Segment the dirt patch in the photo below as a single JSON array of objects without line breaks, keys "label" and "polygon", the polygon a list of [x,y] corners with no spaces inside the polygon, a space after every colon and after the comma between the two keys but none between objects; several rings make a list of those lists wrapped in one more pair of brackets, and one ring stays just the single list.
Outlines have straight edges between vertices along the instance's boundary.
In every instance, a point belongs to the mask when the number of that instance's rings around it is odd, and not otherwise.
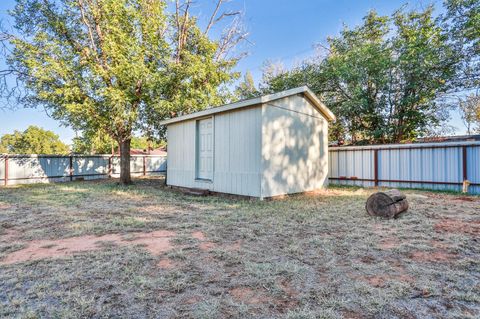
[{"label": "dirt patch", "polygon": [[433,247],[437,249],[443,250],[447,250],[452,248],[451,245],[448,244],[442,241],[437,240],[433,239],[429,241],[432,246]]},{"label": "dirt patch", "polygon": [[177,265],[171,259],[167,258],[162,258],[157,264],[158,267],[162,269],[166,269],[167,270],[172,269]]},{"label": "dirt patch", "polygon": [[196,231],[191,233],[192,238],[193,238],[198,240],[202,242],[199,245],[199,249],[203,251],[209,251],[219,246],[216,243],[208,241],[206,241],[206,237],[204,233],[200,231]]},{"label": "dirt patch", "polygon": [[365,280],[366,281],[372,286],[374,287],[378,287],[380,288],[385,286],[385,282],[386,280],[385,276],[378,275],[374,276],[366,277]]},{"label": "dirt patch", "polygon": [[457,258],[457,255],[449,252],[445,250],[439,250],[431,252],[423,251],[417,251],[410,253],[409,258],[416,261],[425,262],[445,262],[453,260]]},{"label": "dirt patch", "polygon": [[398,239],[395,239],[389,238],[387,239],[383,239],[378,245],[380,249],[385,250],[390,250],[395,248],[399,246],[398,241]]},{"label": "dirt patch", "polygon": [[192,235],[192,238],[202,241],[206,239],[206,237],[203,232],[199,231],[195,231],[197,232],[192,232],[191,237]]},{"label": "dirt patch", "polygon": [[134,239],[129,241],[123,241],[120,243],[132,243],[139,244],[145,247],[151,254],[155,255],[159,255],[172,249],[173,247],[171,243],[170,244],[170,239],[175,236],[175,232],[161,230],[147,233],[140,233],[136,235]]},{"label": "dirt patch", "polygon": [[7,209],[11,208],[12,206],[12,205],[5,203],[0,202],[0,210]]},{"label": "dirt patch", "polygon": [[173,248],[170,239],[175,236],[174,232],[161,230],[148,233],[137,233],[129,234],[134,236],[132,240],[127,240],[119,234],[111,234],[100,236],[90,236],[92,235],[53,240],[36,240],[28,242],[28,247],[11,253],[2,260],[0,264],[9,264],[47,258],[58,258],[72,255],[79,252],[97,250],[102,248],[101,242],[112,242],[116,244],[123,245],[139,244],[144,246],[151,254],[156,255],[169,251]]},{"label": "dirt patch", "polygon": [[468,234],[474,236],[480,236],[480,220],[470,221],[465,221],[457,219],[449,218],[445,218],[440,222],[435,225],[434,228],[437,232],[447,232],[464,234]]},{"label": "dirt patch", "polygon": [[197,295],[193,295],[195,296],[190,297],[185,300],[184,301],[185,304],[190,305],[198,303],[202,300],[202,297]]},{"label": "dirt patch", "polygon": [[350,310],[348,311],[342,311],[343,317],[343,318],[348,319],[361,319],[366,318],[365,316],[359,313]]},{"label": "dirt patch", "polygon": [[200,250],[204,251],[208,251],[213,249],[217,247],[218,245],[212,242],[203,242],[199,244],[199,246]]},{"label": "dirt patch", "polygon": [[242,303],[254,305],[264,305],[271,302],[271,298],[263,293],[253,289],[246,287],[238,287],[230,290],[229,293],[233,298],[235,300]]},{"label": "dirt patch", "polygon": [[366,255],[368,256],[364,256],[359,259],[359,261],[365,264],[372,264],[376,262],[376,259],[374,257],[370,256]]},{"label": "dirt patch", "polygon": [[242,240],[237,240],[231,244],[225,245],[225,249],[229,251],[237,251],[241,250],[243,242]]},{"label": "dirt patch", "polygon": [[385,288],[387,285],[389,281],[398,281],[408,283],[414,283],[415,279],[411,276],[406,274],[401,271],[399,272],[393,272],[389,274],[383,274],[357,277],[356,279],[362,280],[362,281],[366,282],[373,287],[380,288]]},{"label": "dirt patch", "polygon": [[454,200],[465,201],[471,202],[478,201],[478,199],[474,197],[462,196],[460,197],[455,197]]},{"label": "dirt patch", "polygon": [[7,229],[6,228],[1,236],[0,234],[0,239],[7,242],[10,241],[14,241],[19,238],[21,237],[22,233],[19,231],[14,229],[8,228]]}]

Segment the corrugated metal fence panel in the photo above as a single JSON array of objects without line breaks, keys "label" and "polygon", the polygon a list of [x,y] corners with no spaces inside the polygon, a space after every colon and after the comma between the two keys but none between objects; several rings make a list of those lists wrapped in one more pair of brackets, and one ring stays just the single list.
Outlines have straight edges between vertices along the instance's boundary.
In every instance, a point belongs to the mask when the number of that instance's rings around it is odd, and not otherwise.
[{"label": "corrugated metal fence panel", "polygon": [[[450,148],[400,149],[387,149],[378,151],[379,182],[379,186],[407,188],[426,188],[440,190],[461,190],[461,183],[463,182],[462,169],[462,147],[455,148]],[[432,183],[417,183],[420,181],[434,182]],[[388,182],[389,179],[396,182]],[[450,183],[458,183],[457,186]]]},{"label": "corrugated metal fence panel", "polygon": [[0,185],[2,185],[4,184],[5,174],[5,156],[0,155]]},{"label": "corrugated metal fence panel", "polygon": [[[459,143],[434,143],[368,146],[360,147],[330,147],[330,183],[335,184],[357,185],[367,187],[375,185],[375,157],[373,153],[377,152],[377,186],[405,188],[424,188],[428,189],[461,191],[464,178],[464,170],[466,170],[467,178],[472,184],[468,190],[473,194],[480,194],[480,142],[463,142]],[[464,160],[464,149],[467,155]]]},{"label": "corrugated metal fence panel", "polygon": [[[158,155],[131,155],[131,163],[130,167],[132,176],[138,176],[143,175],[143,171],[144,157],[145,159],[145,173],[148,175],[153,175],[166,172],[167,166],[167,157]],[[112,159],[112,176],[118,177],[120,173],[120,157],[115,155]]]},{"label": "corrugated metal fence panel", "polygon": [[468,165],[467,171],[468,178],[474,185],[470,186],[470,191],[475,194],[480,194],[480,146],[478,147],[472,147],[467,149],[467,163],[472,163]]},{"label": "corrugated metal fence panel", "polygon": [[154,174],[160,172],[165,172],[167,168],[167,157],[156,157],[148,156],[150,157],[146,157],[146,169],[147,173],[149,173]]},{"label": "corrugated metal fence panel", "polygon": [[365,186],[373,186],[373,182],[369,181],[374,179],[374,170],[373,163],[374,151],[366,149],[368,150],[361,150],[355,151],[345,150],[337,151],[332,149],[329,153],[329,172],[330,182],[335,184]]},{"label": "corrugated metal fence panel", "polygon": [[[8,155],[8,185],[36,183],[39,182],[57,182],[81,179],[91,179],[108,178],[110,157],[109,155],[82,156],[78,155],[73,156],[37,155]],[[166,156],[160,156],[150,155],[145,157],[145,173],[148,175],[161,173],[166,171]],[[131,156],[131,163],[132,175],[143,175],[143,170],[144,156]],[[6,157],[2,155],[0,158],[0,185],[5,185],[5,179]],[[111,159],[112,167],[112,176],[118,177],[120,171],[119,158],[120,157],[116,156]],[[70,177],[70,165],[72,165],[72,174]]]},{"label": "corrugated metal fence panel", "polygon": [[72,161],[73,167],[73,175],[75,175],[75,179],[79,177],[89,180],[93,179],[106,178],[108,175],[109,156],[74,156]]},{"label": "corrugated metal fence panel", "polygon": [[54,182],[66,180],[66,177],[69,173],[69,157],[53,156],[54,157],[39,156],[9,156],[8,161],[8,185],[27,183]]},{"label": "corrugated metal fence panel", "polygon": [[132,174],[143,174],[143,157],[139,157],[132,157],[130,163],[130,169]]}]

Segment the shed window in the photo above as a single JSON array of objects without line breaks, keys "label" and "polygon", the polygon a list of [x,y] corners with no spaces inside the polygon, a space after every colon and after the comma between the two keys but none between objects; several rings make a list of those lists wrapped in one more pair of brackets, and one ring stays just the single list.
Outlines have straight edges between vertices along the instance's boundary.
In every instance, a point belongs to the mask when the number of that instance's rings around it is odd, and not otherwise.
[{"label": "shed window", "polygon": [[202,119],[197,121],[196,133],[197,138],[196,149],[196,178],[204,180],[213,180],[213,118],[208,118],[206,119]]}]

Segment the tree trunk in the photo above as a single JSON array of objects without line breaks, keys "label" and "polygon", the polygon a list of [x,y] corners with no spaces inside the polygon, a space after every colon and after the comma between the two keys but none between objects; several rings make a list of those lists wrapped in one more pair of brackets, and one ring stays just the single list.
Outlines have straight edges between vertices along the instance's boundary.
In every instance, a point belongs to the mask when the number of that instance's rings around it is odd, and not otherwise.
[{"label": "tree trunk", "polygon": [[383,192],[378,192],[371,195],[368,199],[366,205],[366,209],[369,215],[382,217],[389,218],[393,218],[400,214],[408,209],[408,203],[406,199],[406,196],[395,189]]},{"label": "tree trunk", "polygon": [[130,144],[131,140],[129,137],[129,139],[122,141],[119,142],[120,152],[120,183],[126,185],[131,184],[130,163]]}]

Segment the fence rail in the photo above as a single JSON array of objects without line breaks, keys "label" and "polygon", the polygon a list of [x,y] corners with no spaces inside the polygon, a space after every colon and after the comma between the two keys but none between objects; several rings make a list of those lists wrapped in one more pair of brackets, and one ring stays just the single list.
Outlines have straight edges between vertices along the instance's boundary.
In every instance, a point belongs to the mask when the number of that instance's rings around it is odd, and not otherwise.
[{"label": "fence rail", "polygon": [[[462,142],[458,143],[436,143],[341,147],[329,147],[329,179],[331,184],[354,185],[366,187],[381,186],[387,187],[418,188],[461,191],[464,181],[470,181],[469,193],[480,194],[480,142]],[[102,155],[91,155],[87,156],[79,155],[69,156],[47,155],[0,155],[0,185],[11,185],[23,183],[71,181],[82,179],[99,179],[119,176],[120,168],[118,156]],[[131,155],[131,171],[133,176],[162,174],[166,171],[167,157],[156,155]]]},{"label": "fence rail", "polygon": [[355,185],[367,187],[376,186],[411,188],[421,188],[443,190],[461,191],[465,180],[470,183],[469,193],[480,194],[480,142],[462,142],[452,143],[441,143],[405,144],[353,147],[329,147],[329,178],[331,184]]},{"label": "fence rail", "polygon": [[[66,181],[98,179],[114,177],[118,177],[120,172],[120,163],[119,156],[103,155],[75,155],[71,156],[51,155],[0,155],[0,179],[1,185],[10,185],[43,182],[62,182]],[[133,176],[150,175],[163,174],[166,170],[166,156],[152,155],[131,155],[130,169]]]}]

